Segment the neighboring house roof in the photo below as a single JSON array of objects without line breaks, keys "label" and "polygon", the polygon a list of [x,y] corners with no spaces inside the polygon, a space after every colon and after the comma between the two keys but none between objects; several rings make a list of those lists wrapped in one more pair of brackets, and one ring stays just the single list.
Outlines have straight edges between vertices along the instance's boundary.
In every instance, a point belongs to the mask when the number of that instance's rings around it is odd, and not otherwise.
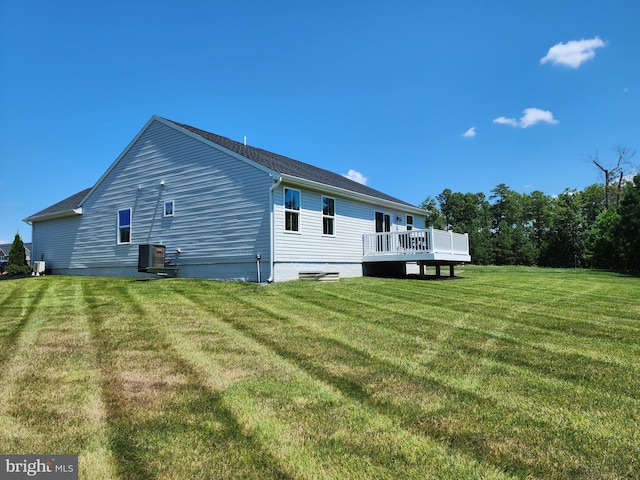
[{"label": "neighboring house roof", "polygon": [[[147,126],[154,120],[158,120],[167,125],[175,128],[182,129],[206,141],[217,145],[264,168],[277,174],[286,176],[296,180],[300,180],[331,187],[356,194],[409,207],[418,212],[419,208],[404,201],[367,186],[354,181],[341,175],[285,156],[247,145],[216,134],[160,117],[155,116],[148,122]],[[83,201],[110,171],[124,154],[124,152],[94,186],[69,197],[25,219],[28,222],[46,220],[81,214]],[[133,144],[146,128],[146,126],[131,143]]]},{"label": "neighboring house roof", "polygon": [[225,137],[202,130],[185,124],[178,123],[168,119],[164,119],[205,139],[259,164],[277,173],[334,187],[396,203],[408,206],[415,206],[367,186],[354,181],[339,174],[284,156],[238,142]]},{"label": "neighboring house roof", "polygon": [[33,215],[24,220],[29,222],[35,220],[43,220],[55,218],[81,213],[78,210],[81,200],[87,195],[91,188],[88,188],[67,198]]},{"label": "neighboring house roof", "polygon": [[[8,257],[12,244],[0,244],[0,256]],[[32,243],[30,242],[25,242],[27,243],[23,243],[26,251],[31,252],[32,247]]]}]

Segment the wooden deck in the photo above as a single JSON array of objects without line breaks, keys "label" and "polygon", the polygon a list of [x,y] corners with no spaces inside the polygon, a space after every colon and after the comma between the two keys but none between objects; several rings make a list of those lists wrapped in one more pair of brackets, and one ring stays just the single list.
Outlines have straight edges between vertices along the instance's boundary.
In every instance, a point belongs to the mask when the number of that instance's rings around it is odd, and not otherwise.
[{"label": "wooden deck", "polygon": [[420,267],[420,275],[424,276],[424,266],[436,266],[437,275],[440,276],[440,266],[450,266],[450,276],[454,276],[454,265],[471,262],[468,234],[462,234],[430,228],[425,230],[415,230],[364,234],[363,239],[363,262],[394,262],[417,263]]}]

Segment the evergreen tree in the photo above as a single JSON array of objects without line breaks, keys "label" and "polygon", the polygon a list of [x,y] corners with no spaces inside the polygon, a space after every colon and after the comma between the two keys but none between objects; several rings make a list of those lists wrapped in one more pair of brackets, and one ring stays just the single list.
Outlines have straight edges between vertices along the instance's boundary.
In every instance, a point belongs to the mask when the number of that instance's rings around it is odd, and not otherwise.
[{"label": "evergreen tree", "polygon": [[591,228],[596,222],[598,217],[605,209],[605,187],[601,184],[592,184],[584,189],[580,194],[582,199],[584,216],[588,228]]},{"label": "evergreen tree", "polygon": [[524,219],[524,225],[527,236],[531,243],[531,254],[533,257],[533,264],[540,265],[540,260],[541,252],[544,251],[546,242],[548,242],[552,221],[552,199],[540,191],[536,190],[526,197]]},{"label": "evergreen tree", "polygon": [[495,260],[497,264],[511,265],[515,264],[522,265],[532,265],[537,263],[538,257],[538,251],[532,237],[527,230],[531,223],[529,206],[530,200],[528,196],[517,193],[504,184],[500,184],[493,189],[491,199],[495,201],[491,207],[494,237],[494,246]]},{"label": "evergreen tree", "polygon": [[445,225],[444,224],[445,220],[444,217],[436,205],[436,201],[429,195],[422,203],[419,207],[427,211],[425,220],[425,224],[426,228],[432,227],[438,229],[444,229]]},{"label": "evergreen tree", "polygon": [[444,189],[436,198],[438,202],[441,214],[444,218],[444,230],[450,230],[452,223],[452,191],[449,189]]},{"label": "evergreen tree", "polygon": [[[483,193],[467,193],[453,192],[448,188],[436,197],[442,213],[437,217],[440,221],[441,227],[434,224],[436,228],[443,228],[459,233],[469,233],[470,253],[474,263],[481,264],[487,264],[494,263],[493,246],[493,240],[491,234],[491,224],[490,205]],[[436,209],[433,199],[428,197],[423,204],[422,208],[426,208],[425,204],[429,201],[430,209]],[[431,218],[436,218],[433,214],[429,214]]]},{"label": "evergreen tree", "polygon": [[571,267],[584,265],[585,247],[585,240],[584,221],[581,197],[577,191],[566,190],[557,197],[554,202],[552,228],[549,234],[549,241],[545,244],[545,248],[541,255],[541,265],[555,267]]},{"label": "evergreen tree", "polygon": [[27,263],[24,244],[19,234],[17,232],[9,252],[8,262],[5,271],[9,275],[30,274],[31,269]]},{"label": "evergreen tree", "polygon": [[597,268],[618,270],[624,268],[624,253],[620,235],[620,228],[621,218],[614,208],[610,208],[603,211],[598,217],[588,234],[587,241],[587,261],[589,267]]},{"label": "evergreen tree", "polygon": [[619,235],[622,243],[623,255],[626,270],[635,271],[640,271],[640,175],[636,175],[632,182],[628,182],[623,189],[619,208],[620,222]]},{"label": "evergreen tree", "polygon": [[631,181],[620,181],[618,186],[623,185],[619,197],[607,207],[605,185],[593,184],[580,191],[568,189],[557,197],[551,197],[539,191],[533,191],[530,195],[517,193],[504,184],[497,185],[490,193],[491,204],[482,193],[473,194],[456,192],[446,189],[436,197],[438,207],[432,197],[428,197],[422,205],[435,227],[469,234],[470,251],[473,263],[509,265],[513,264],[558,267],[591,267],[617,270],[640,271],[640,174]]},{"label": "evergreen tree", "polygon": [[470,253],[474,263],[481,264],[491,264],[495,263],[494,247],[491,226],[491,220],[490,205],[483,193],[467,193],[464,196],[467,207],[466,210],[467,214],[464,220],[460,226],[456,231],[460,233],[469,233]]}]

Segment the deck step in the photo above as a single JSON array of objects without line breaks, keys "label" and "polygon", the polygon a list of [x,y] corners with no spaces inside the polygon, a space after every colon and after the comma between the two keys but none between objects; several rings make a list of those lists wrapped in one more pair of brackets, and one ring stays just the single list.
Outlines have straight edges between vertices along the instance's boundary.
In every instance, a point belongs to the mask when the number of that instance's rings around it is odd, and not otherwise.
[{"label": "deck step", "polygon": [[337,282],[339,279],[339,272],[328,272],[313,271],[309,272],[299,272],[299,279],[304,280],[314,281],[331,282]]}]

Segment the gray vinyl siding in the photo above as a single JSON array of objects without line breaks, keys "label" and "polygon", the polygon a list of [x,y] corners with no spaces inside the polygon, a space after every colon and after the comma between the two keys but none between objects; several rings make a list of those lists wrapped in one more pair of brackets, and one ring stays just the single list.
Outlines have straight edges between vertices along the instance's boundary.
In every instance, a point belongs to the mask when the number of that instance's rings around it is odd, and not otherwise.
[{"label": "gray vinyl siding", "polygon": [[[395,214],[399,212],[404,220],[407,214],[399,210],[393,210],[377,207],[372,204],[357,201],[325,192],[290,186],[301,191],[300,228],[299,232],[287,232],[284,228],[284,188],[290,188],[284,184],[274,192],[275,230],[275,253],[274,258],[276,262],[307,263],[312,270],[314,264],[346,264],[361,263],[363,254],[363,233],[375,232],[375,211],[384,211],[392,216],[393,230],[406,230],[406,222],[395,222]],[[334,236],[323,235],[322,196],[328,196],[335,199],[335,207]],[[414,228],[424,228],[424,218],[414,215]]]},{"label": "gray vinyl siding", "polygon": [[81,216],[65,218],[34,223],[32,231],[32,242],[33,246],[32,259],[35,261],[45,260],[47,270],[53,269],[68,268],[71,263],[74,256],[74,252],[75,244],[81,224]]},{"label": "gray vinyl siding", "polygon": [[[261,254],[260,266],[262,282],[271,274],[276,281],[297,278],[297,273],[306,270],[336,271],[345,276],[362,275],[363,233],[375,232],[375,211],[383,211],[391,216],[394,230],[406,230],[406,214],[399,203],[396,210],[377,207],[373,197],[370,202],[355,199],[347,193],[343,195],[297,185],[293,179],[286,179],[271,195],[270,190],[277,178],[253,161],[244,161],[209,144],[154,118],[99,181],[82,204],[82,215],[33,223],[33,260],[45,259],[48,268],[57,273],[108,275],[147,275],[137,273],[138,245],[143,243],[164,244],[169,259],[179,266],[179,276],[257,281],[256,255]],[[284,190],[287,186],[301,191],[300,232],[285,232]],[[334,235],[323,235],[322,195],[335,199]],[[131,209],[131,244],[118,244],[118,210]],[[174,216],[164,217],[164,202],[174,201]],[[424,217],[414,215],[414,228],[424,228]],[[271,234],[273,230],[273,269],[271,269]],[[273,198],[273,226],[271,222],[271,198]],[[386,205],[394,205],[381,198]]]},{"label": "gray vinyl siding", "polygon": [[[144,243],[166,244],[167,257],[172,257],[189,276],[212,278],[255,279],[256,254],[261,254],[264,262],[269,262],[270,242],[269,175],[252,166],[154,120],[93,191],[83,205],[83,213],[70,229],[67,221],[39,222],[33,232],[43,231],[37,239],[48,247],[47,259],[60,268],[89,269],[91,273],[113,272],[124,266],[123,274],[137,274],[138,245]],[[117,245],[117,210],[131,208],[131,244]],[[174,217],[164,217],[163,203],[174,200]],[[46,223],[56,224],[49,228]]]}]

